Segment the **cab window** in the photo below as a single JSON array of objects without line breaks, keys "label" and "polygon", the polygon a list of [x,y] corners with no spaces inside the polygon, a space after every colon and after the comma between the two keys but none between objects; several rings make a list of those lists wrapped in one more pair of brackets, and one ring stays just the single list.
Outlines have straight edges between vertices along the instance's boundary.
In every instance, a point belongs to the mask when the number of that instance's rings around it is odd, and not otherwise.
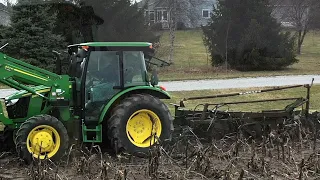
[{"label": "cab window", "polygon": [[124,76],[124,86],[126,87],[131,86],[142,85],[146,85],[146,69],[144,61],[144,56],[143,52],[139,51],[125,51],[123,52]]},{"label": "cab window", "polygon": [[94,78],[96,82],[105,83],[110,83],[114,86],[120,86],[120,75],[119,60],[119,56],[117,52],[115,51],[93,51],[90,53],[89,60],[87,70],[87,78]]}]

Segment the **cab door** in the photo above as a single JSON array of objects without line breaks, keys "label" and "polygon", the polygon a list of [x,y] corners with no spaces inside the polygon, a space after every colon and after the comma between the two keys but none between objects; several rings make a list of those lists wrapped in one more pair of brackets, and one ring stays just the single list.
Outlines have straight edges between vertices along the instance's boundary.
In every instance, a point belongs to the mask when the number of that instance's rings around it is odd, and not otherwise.
[{"label": "cab door", "polygon": [[84,117],[86,124],[97,123],[102,110],[107,103],[114,95],[118,93],[121,89],[114,87],[120,87],[121,83],[120,53],[117,51],[91,51],[88,57],[87,67],[85,71],[86,75],[84,85]]}]

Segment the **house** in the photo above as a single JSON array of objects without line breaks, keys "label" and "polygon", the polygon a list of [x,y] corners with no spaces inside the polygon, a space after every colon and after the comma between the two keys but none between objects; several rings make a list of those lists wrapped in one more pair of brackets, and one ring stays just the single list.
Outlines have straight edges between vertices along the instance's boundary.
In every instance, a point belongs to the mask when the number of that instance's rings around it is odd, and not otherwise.
[{"label": "house", "polygon": [[10,17],[9,12],[7,6],[3,5],[5,4],[0,3],[0,25],[7,26],[9,26],[10,22]]},{"label": "house", "polygon": [[293,9],[292,4],[290,0],[285,0],[281,1],[273,0],[275,1],[270,1],[270,4],[273,8],[272,15],[277,21],[279,24],[280,22],[283,27],[294,27],[294,24],[292,16],[292,11]]},{"label": "house", "polygon": [[305,27],[306,23],[308,23],[311,13],[318,10],[320,8],[320,4],[319,1],[302,1],[284,0],[278,1],[280,0],[274,0],[270,2],[273,7],[273,11],[272,14],[283,27],[293,28],[298,26],[298,24],[300,24]]},{"label": "house", "polygon": [[[181,25],[187,28],[196,28],[202,25],[206,25],[211,15],[214,6],[217,2],[217,0],[176,0],[177,7],[177,14],[176,14],[178,26]],[[138,9],[144,9],[147,22],[150,25],[156,24],[160,24],[163,29],[168,29],[169,25],[170,13],[169,14],[172,0],[141,0],[138,4]],[[272,16],[284,27],[295,27],[294,17],[295,9],[296,9],[292,3],[296,1],[288,0],[270,0],[270,4],[273,8]],[[301,7],[299,10],[302,15],[302,20],[305,20],[306,16],[308,16],[309,11],[309,7]]]},{"label": "house", "polygon": [[[176,10],[177,8],[176,14],[177,22],[178,26],[183,26],[187,28],[196,28],[202,25],[206,25],[209,19],[210,19],[210,15],[213,9],[213,7],[216,3],[216,0],[176,0]],[[169,29],[170,11],[171,5],[169,0],[143,0],[138,3],[138,9],[144,9],[147,22],[150,25],[156,24],[160,24],[163,29]]]}]

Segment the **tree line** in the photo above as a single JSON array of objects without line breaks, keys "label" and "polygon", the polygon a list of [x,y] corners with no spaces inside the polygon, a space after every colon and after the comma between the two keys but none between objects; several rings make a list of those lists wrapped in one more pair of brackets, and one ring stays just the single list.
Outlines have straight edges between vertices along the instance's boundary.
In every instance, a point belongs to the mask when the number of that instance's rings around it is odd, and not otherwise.
[{"label": "tree line", "polygon": [[55,62],[52,50],[62,52],[66,50],[67,45],[84,42],[101,41],[142,41],[155,42],[159,41],[159,37],[148,28],[145,23],[144,14],[143,10],[138,9],[137,4],[133,4],[128,0],[75,0],[71,1],[63,0],[18,0],[16,4],[12,5],[8,5],[11,23],[8,27],[0,26],[1,33],[0,38],[1,44],[10,43],[2,51],[15,58],[23,60],[33,65],[53,71],[55,66]]},{"label": "tree line", "polygon": [[[310,30],[319,28],[320,20],[320,1],[316,0],[224,0],[218,0],[216,5],[213,9],[213,13],[208,25],[202,27],[204,35],[203,39],[210,52],[212,65],[215,66],[226,66],[234,69],[246,71],[251,70],[276,70],[281,69],[298,62],[297,55],[301,53],[301,49],[305,36]],[[292,22],[293,28],[285,30],[274,16],[275,12],[280,19],[288,22]]]},{"label": "tree line", "polygon": [[[147,24],[144,15],[144,8],[140,9],[129,0],[22,0],[18,0],[16,4],[8,6],[11,18],[11,25],[7,27],[0,27],[1,32],[0,37],[1,44],[10,43],[3,51],[9,55],[26,61],[34,65],[51,70],[55,67],[52,50],[63,52],[68,44],[95,41],[139,41],[158,42],[160,37]],[[207,25],[202,26],[204,44],[210,51],[212,66],[224,66],[240,70],[270,70],[281,69],[298,62],[297,55],[301,53],[301,48],[307,33],[313,29],[320,28],[320,1],[316,0],[218,0],[213,8],[212,15]],[[201,4],[201,0],[158,0],[167,2],[170,16],[169,21],[170,49],[168,62],[174,63],[174,52],[175,34],[180,16],[189,16],[190,22],[197,19],[191,9]],[[274,13],[288,21],[293,22],[295,28],[286,31],[282,28],[280,23],[273,17]],[[278,12],[274,12],[274,8],[289,4],[288,8]]]}]

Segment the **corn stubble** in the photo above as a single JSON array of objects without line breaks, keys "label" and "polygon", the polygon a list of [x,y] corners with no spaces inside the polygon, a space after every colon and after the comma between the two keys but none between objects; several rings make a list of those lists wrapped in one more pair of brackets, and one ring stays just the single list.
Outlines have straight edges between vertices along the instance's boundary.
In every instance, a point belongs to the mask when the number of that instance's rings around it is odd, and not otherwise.
[{"label": "corn stubble", "polygon": [[225,180],[264,179],[316,179],[320,177],[320,155],[316,147],[318,146],[318,132],[301,126],[301,123],[297,123],[295,127],[286,128],[280,127],[274,130],[269,133],[265,133],[263,137],[259,139],[254,139],[244,136],[240,131],[234,134],[226,135],[221,139],[212,139],[206,142],[188,127],[184,127],[181,133],[172,140],[169,144],[164,142],[156,143],[144,157],[139,157],[128,154],[113,155],[102,150],[98,145],[94,145],[83,147],[72,146],[63,161],[59,162],[53,162],[49,160],[39,161],[35,159],[33,164],[29,166],[25,166],[17,159],[13,159],[14,155],[10,152],[0,152],[0,179],[46,179],[51,180],[78,179],[124,180],[153,179],[157,180],[164,179],[221,179]]}]

